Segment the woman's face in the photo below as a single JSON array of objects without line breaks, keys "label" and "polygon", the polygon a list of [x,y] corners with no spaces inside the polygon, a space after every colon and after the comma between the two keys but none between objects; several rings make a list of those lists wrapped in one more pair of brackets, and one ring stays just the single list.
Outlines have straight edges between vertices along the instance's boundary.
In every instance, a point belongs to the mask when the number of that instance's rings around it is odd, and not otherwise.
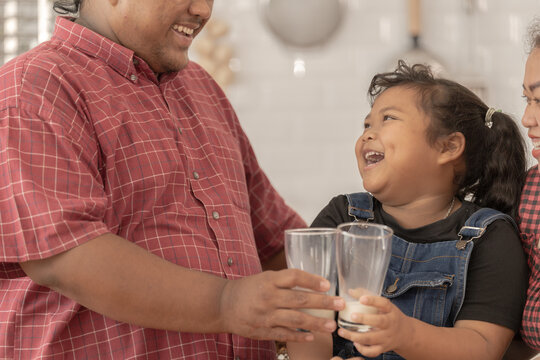
[{"label": "woman's face", "polygon": [[535,48],[530,54],[526,62],[525,73],[523,83],[523,96],[528,101],[522,118],[522,125],[528,129],[527,135],[532,141],[533,148],[532,153],[533,157],[540,163],[540,48]]}]

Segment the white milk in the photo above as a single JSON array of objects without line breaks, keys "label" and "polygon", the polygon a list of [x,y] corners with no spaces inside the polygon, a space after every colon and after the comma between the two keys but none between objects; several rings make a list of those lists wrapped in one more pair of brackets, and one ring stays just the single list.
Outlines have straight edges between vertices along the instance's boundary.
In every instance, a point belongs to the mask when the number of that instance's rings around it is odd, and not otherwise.
[{"label": "white milk", "polygon": [[300,309],[301,311],[306,313],[310,315],[322,318],[334,319],[334,314],[336,313],[332,310],[320,309]]},{"label": "white milk", "polygon": [[370,330],[370,326],[357,323],[353,322],[352,317],[352,313],[373,314],[377,313],[377,309],[375,307],[369,306],[362,304],[357,301],[349,301],[351,302],[346,302],[346,306],[344,310],[340,311],[339,314],[338,325],[348,330],[363,332]]}]

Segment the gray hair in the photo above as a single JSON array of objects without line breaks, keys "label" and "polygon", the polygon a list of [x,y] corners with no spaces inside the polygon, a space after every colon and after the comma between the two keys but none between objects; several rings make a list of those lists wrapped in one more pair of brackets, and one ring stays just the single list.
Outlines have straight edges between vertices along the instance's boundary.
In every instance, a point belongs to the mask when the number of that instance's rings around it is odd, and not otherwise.
[{"label": "gray hair", "polygon": [[540,17],[535,17],[530,24],[528,28],[528,46],[527,48],[529,53],[533,51],[534,49],[539,48],[540,48]]}]

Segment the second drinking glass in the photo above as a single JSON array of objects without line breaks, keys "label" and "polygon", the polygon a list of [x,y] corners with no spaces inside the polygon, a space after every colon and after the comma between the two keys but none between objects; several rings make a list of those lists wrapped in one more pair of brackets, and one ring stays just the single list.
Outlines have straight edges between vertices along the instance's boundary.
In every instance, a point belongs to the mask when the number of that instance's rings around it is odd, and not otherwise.
[{"label": "second drinking glass", "polygon": [[370,331],[370,326],[354,322],[351,317],[352,313],[377,313],[375,308],[361,304],[358,299],[364,295],[380,295],[390,260],[391,253],[392,229],[384,225],[370,223],[354,222],[339,225],[336,246],[339,291],[339,295],[346,300],[346,308],[339,312],[338,325],[348,330],[360,332]]}]

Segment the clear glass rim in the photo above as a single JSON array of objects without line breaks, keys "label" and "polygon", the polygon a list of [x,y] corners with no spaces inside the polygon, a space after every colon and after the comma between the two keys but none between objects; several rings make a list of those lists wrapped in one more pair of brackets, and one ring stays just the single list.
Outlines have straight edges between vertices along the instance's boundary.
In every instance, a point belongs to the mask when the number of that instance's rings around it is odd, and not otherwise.
[{"label": "clear glass rim", "polygon": [[[392,236],[394,233],[393,229],[386,225],[382,224],[375,223],[361,222],[346,222],[348,223],[343,223],[339,225],[338,225],[336,229],[340,232],[349,233],[348,231],[342,229],[345,227],[350,226],[348,227],[353,226],[364,225],[370,227],[375,227],[379,228],[383,230],[385,236]],[[357,236],[359,235],[353,234],[349,234],[352,236]]]},{"label": "clear glass rim", "polygon": [[306,235],[311,235],[315,234],[320,235],[330,235],[339,233],[337,228],[325,227],[314,227],[312,228],[297,228],[289,229],[285,230],[285,234],[295,235],[299,236]]}]

